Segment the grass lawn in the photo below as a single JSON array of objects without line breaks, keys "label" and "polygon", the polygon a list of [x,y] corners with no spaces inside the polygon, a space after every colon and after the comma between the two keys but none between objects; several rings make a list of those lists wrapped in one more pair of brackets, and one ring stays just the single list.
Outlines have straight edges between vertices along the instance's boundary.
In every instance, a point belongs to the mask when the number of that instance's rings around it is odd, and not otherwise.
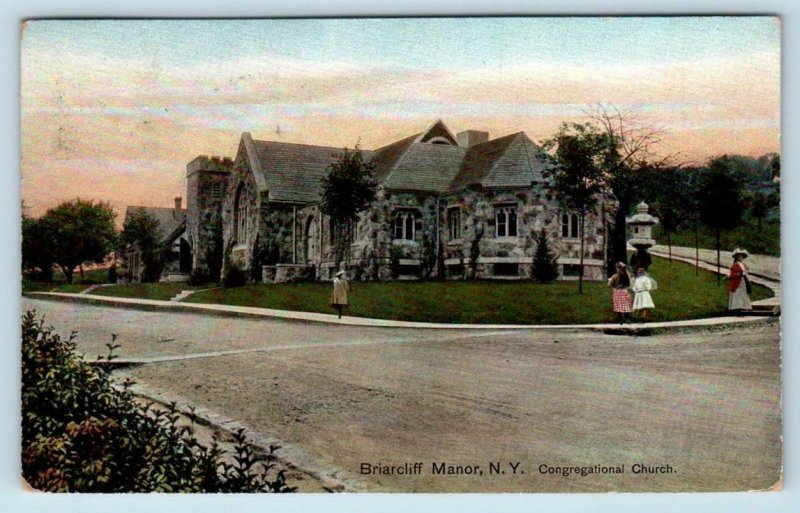
[{"label": "grass lawn", "polygon": [[168,300],[184,290],[189,290],[198,287],[192,287],[185,283],[179,283],[165,282],[163,283],[132,283],[124,285],[116,285],[95,289],[92,293],[98,295],[116,297],[123,297],[158,300]]},{"label": "grass lawn", "polygon": [[[760,230],[755,221],[744,219],[736,229],[722,232],[720,239],[721,247],[727,250],[738,247],[747,249],[751,254],[761,254],[775,256],[781,256],[780,239],[780,223],[763,221]],[[694,229],[684,229],[671,235],[671,244],[675,246],[695,247],[695,234]],[[701,227],[699,234],[699,248],[716,249],[715,235],[706,228]],[[654,237],[660,244],[667,245],[667,238],[656,225],[653,232]]]},{"label": "grass lawn", "polygon": [[[584,295],[577,294],[577,282],[560,282],[544,285],[527,282],[448,281],[444,282],[353,282],[350,288],[350,306],[346,314],[352,316],[426,322],[542,324],[598,323],[612,321],[615,317],[611,311],[611,293],[604,282],[584,282]],[[657,308],[649,316],[652,321],[686,319],[714,316],[726,311],[728,296],[725,278],[718,287],[715,274],[701,269],[697,277],[692,265],[655,258],[650,273],[658,281],[659,289],[651,293]],[[236,288],[216,289],[199,292],[187,298],[186,302],[213,303],[326,313],[335,312],[329,305],[331,283],[296,283],[292,284],[256,284]],[[771,291],[764,287],[754,286],[753,300],[771,297]]]},{"label": "grass lawn", "polygon": [[44,282],[31,280],[28,276],[23,275],[22,280],[22,292],[52,292],[79,293],[92,285],[106,283],[108,276],[108,271],[105,269],[94,269],[92,270],[86,270],[82,278],[77,269],[73,277],[73,284],[67,284],[65,276],[59,271],[54,272],[53,278],[53,282]]}]

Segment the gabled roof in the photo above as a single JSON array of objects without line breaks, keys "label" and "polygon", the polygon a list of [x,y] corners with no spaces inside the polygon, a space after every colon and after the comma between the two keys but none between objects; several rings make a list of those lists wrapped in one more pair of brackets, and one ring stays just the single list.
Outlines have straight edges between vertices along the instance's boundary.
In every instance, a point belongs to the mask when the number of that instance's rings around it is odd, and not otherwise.
[{"label": "gabled roof", "polygon": [[[532,183],[545,181],[542,172],[546,166],[539,148],[522,132],[513,134],[468,148],[458,146],[450,131],[440,119],[425,131],[405,138],[374,151],[362,150],[364,159],[373,162],[376,180],[386,189],[441,193],[476,184],[486,187],[529,187]],[[270,201],[301,203],[313,203],[320,200],[322,180],[331,163],[341,156],[344,149],[324,146],[253,140],[249,133],[244,133],[241,143],[261,191],[268,191]]]},{"label": "gabled roof", "polygon": [[[271,201],[277,201],[307,203],[318,201],[321,194],[321,181],[331,163],[341,156],[343,149],[331,147],[253,140],[258,161]],[[362,151],[366,160],[372,158],[372,151]]]},{"label": "gabled roof", "polygon": [[457,146],[422,143],[414,143],[409,145],[382,181],[382,185],[387,189],[408,190],[431,192],[442,192],[447,190],[460,169],[467,150]]},{"label": "gabled roof", "polygon": [[391,144],[375,150],[373,155],[372,162],[375,166],[374,171],[375,176],[378,181],[382,182],[394,167],[409,147],[422,133],[411,136]]},{"label": "gabled roof", "polygon": [[451,184],[451,189],[459,189],[472,184],[479,184],[485,187],[526,187],[535,182],[545,182],[543,172],[546,168],[547,164],[542,155],[541,149],[522,132],[519,132],[474,146],[469,149],[458,174]]},{"label": "gabled roof", "polygon": [[424,132],[419,135],[415,140],[415,142],[423,143],[432,141],[436,139],[443,142],[433,142],[433,144],[444,144],[443,140],[454,146],[458,145],[456,139],[452,133],[442,120],[437,120]]},{"label": "gabled roof", "polygon": [[154,219],[158,221],[159,225],[160,238],[162,242],[169,242],[175,238],[177,232],[181,231],[185,228],[186,216],[186,209],[165,208],[155,207],[129,206],[126,208],[125,221],[126,221],[138,212],[143,211]]}]

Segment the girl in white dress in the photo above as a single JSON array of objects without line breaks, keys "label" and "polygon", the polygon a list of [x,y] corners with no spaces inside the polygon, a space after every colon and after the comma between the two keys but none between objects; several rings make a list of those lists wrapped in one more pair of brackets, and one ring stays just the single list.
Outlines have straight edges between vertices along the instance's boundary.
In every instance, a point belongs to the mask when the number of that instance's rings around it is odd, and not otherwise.
[{"label": "girl in white dress", "polygon": [[654,290],[653,281],[646,273],[644,268],[637,269],[637,275],[632,284],[632,289],[634,293],[633,308],[634,314],[638,313],[641,320],[646,320],[648,310],[655,307],[649,291]]}]

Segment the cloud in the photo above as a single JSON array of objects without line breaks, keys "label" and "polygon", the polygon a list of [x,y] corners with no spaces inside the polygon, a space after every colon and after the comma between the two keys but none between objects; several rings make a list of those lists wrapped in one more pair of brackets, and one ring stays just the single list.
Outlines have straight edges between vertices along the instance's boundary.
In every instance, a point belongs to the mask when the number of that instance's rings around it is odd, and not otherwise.
[{"label": "cloud", "polygon": [[[778,150],[780,122],[780,55],[757,53],[735,59],[706,59],[665,64],[573,65],[536,60],[479,66],[458,71],[407,69],[377,61],[369,65],[340,61],[319,62],[260,55],[191,66],[165,67],[144,56],[105,58],[49,52],[23,52],[21,104],[23,195],[27,204],[44,206],[60,197],[69,197],[87,188],[121,203],[148,200],[169,206],[175,193],[181,193],[185,163],[198,154],[234,154],[242,130],[266,139],[352,147],[359,139],[365,148],[378,147],[419,131],[437,118],[442,118],[456,131],[471,128],[489,130],[493,137],[524,130],[536,141],[551,135],[562,121],[582,121],[586,107],[601,102],[636,111],[642,120],[666,128],[665,152],[682,151],[699,161],[715,153],[759,153]],[[64,184],[54,190],[51,182]]]}]

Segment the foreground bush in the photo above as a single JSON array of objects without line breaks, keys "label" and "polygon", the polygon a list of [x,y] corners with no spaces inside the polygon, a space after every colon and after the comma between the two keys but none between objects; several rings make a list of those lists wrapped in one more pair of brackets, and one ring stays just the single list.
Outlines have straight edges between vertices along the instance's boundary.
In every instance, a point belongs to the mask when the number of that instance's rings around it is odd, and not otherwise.
[{"label": "foreground bush", "polygon": [[[75,354],[74,334],[65,340],[42,323],[33,312],[27,312],[22,318],[22,474],[30,485],[40,490],[66,492],[287,492],[295,490],[286,485],[284,471],[275,472],[274,445],[262,462],[248,444],[241,429],[234,434],[235,445],[232,465],[224,461],[224,453],[215,440],[209,448],[199,443],[188,426],[178,425],[179,415],[173,406],[166,411],[136,402],[130,389],[132,382],[114,383],[106,366],[87,364]],[[117,346],[108,343],[110,361]]]}]

